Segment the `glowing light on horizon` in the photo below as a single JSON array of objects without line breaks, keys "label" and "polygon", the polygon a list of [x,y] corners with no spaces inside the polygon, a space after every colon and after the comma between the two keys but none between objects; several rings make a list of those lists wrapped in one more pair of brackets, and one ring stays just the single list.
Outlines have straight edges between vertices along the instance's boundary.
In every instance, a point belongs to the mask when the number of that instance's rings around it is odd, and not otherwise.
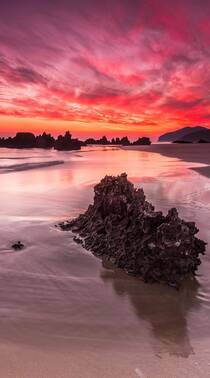
[{"label": "glowing light on horizon", "polygon": [[[210,28],[208,16],[210,9],[210,2],[202,4],[195,0],[177,1],[172,10],[170,2],[163,0],[144,1],[136,0],[130,3],[126,0],[112,1],[81,0],[69,3],[63,0],[53,3],[32,0],[29,4],[14,0],[12,9],[7,3],[0,3],[1,34],[0,39],[1,50],[0,59],[0,133],[14,132],[18,129],[26,129],[36,132],[47,130],[56,133],[69,129],[78,135],[87,135],[88,128],[91,135],[101,135],[105,132],[114,135],[117,130],[126,134],[155,136],[168,130],[189,125],[203,124],[208,127],[210,116],[209,82],[210,78]],[[22,22],[20,26],[19,20],[20,14]]]}]

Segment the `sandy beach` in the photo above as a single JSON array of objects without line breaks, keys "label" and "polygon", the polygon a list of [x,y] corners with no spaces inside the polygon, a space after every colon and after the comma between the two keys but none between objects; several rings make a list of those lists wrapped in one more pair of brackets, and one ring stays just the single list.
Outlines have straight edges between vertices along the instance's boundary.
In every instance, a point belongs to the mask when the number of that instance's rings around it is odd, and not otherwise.
[{"label": "sandy beach", "polygon": [[154,143],[149,146],[136,146],[122,147],[127,149],[140,151],[151,152],[160,154],[164,156],[180,159],[187,162],[201,163],[201,165],[207,165],[205,166],[191,168],[204,175],[210,178],[210,144],[188,144],[158,143]]},{"label": "sandy beach", "polygon": [[1,0],[0,5],[0,274],[0,378],[210,378],[210,92],[210,0],[54,0]]},{"label": "sandy beach", "polygon": [[[101,264],[101,260],[74,243],[72,232],[62,232],[54,226],[59,222],[76,216],[85,210],[93,198],[93,186],[106,174],[118,174],[126,171],[130,180],[137,186],[143,187],[149,201],[165,213],[171,207],[176,206],[184,219],[195,221],[200,230],[199,236],[210,243],[209,228],[209,217],[210,179],[196,170],[204,161],[198,163],[194,154],[188,157],[190,162],[178,159],[179,152],[175,158],[152,151],[160,147],[152,146],[142,150],[128,150],[95,146],[85,148],[79,152],[65,152],[26,150],[19,151],[1,150],[0,161],[1,170],[0,207],[1,231],[0,262],[0,331],[1,335],[0,348],[1,361],[0,376],[20,378],[91,378],[105,377],[140,378],[208,378],[210,374],[209,344],[210,312],[209,246],[195,282],[187,282],[180,291],[161,285],[147,285],[123,272],[109,269]],[[17,253],[11,249],[11,244],[20,239],[26,247]],[[64,161],[60,166],[52,163],[58,161]],[[26,170],[19,170],[23,163]]]}]

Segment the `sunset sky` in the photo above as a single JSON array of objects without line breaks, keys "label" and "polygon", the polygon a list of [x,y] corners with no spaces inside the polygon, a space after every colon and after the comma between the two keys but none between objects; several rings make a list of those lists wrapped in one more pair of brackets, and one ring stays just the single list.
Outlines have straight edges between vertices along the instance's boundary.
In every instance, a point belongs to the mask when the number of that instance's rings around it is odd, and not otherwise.
[{"label": "sunset sky", "polygon": [[76,136],[82,137],[103,135],[112,136],[121,135],[155,137],[161,133],[188,125],[203,125],[208,127],[210,123],[210,0],[30,0],[13,0],[0,2],[0,135],[13,134],[17,131],[27,130],[37,133],[47,131],[57,134],[69,129]]}]

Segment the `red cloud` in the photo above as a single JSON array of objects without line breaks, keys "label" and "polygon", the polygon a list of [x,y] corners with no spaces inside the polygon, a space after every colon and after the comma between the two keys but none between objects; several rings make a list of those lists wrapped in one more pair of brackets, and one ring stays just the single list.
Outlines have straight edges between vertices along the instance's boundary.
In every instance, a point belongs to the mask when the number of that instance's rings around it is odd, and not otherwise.
[{"label": "red cloud", "polygon": [[[210,10],[210,1],[203,0],[202,4],[195,0],[177,1],[172,7],[171,2],[166,0],[149,0],[145,2],[134,0],[130,2],[126,0],[101,2],[94,0],[79,0],[75,2],[60,1],[56,8],[56,2],[51,3],[32,0],[23,7],[18,0],[14,0],[12,10],[7,3],[0,4],[1,35],[0,80],[0,114],[14,117],[33,117],[51,120],[57,119],[73,121],[97,122],[108,125],[121,125],[130,131],[138,126],[140,134],[142,128],[154,129],[154,133],[182,125],[200,123],[208,125],[210,109],[209,87],[210,79],[210,56],[209,52],[210,34],[210,25],[208,17]],[[20,26],[19,20],[20,14],[22,22]]]}]

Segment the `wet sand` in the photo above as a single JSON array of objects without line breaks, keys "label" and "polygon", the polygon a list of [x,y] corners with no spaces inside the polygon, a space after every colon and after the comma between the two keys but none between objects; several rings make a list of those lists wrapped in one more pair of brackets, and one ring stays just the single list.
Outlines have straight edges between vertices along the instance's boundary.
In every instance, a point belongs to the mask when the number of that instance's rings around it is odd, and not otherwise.
[{"label": "wet sand", "polygon": [[[209,246],[195,281],[186,283],[179,292],[163,285],[147,285],[136,279],[102,265],[101,261],[73,242],[73,235],[69,232],[62,232],[53,225],[76,215],[85,210],[93,198],[93,186],[106,174],[117,174],[126,171],[135,185],[143,187],[149,201],[165,212],[175,205],[186,220],[195,220],[200,230],[199,236],[210,244],[209,226],[210,212],[210,179],[188,168],[197,167],[198,163],[189,163],[147,151],[135,151],[94,147],[72,153],[33,151],[2,151],[0,166],[17,163],[22,158],[26,164],[64,160],[63,165],[41,166],[31,170],[11,172],[1,175],[0,198],[0,288],[0,377],[30,378],[96,378],[100,377],[145,378],[206,378],[210,376],[210,282],[209,273],[210,269]],[[11,243],[22,240],[26,247],[17,253],[11,249]]]},{"label": "wet sand", "polygon": [[180,159],[183,161],[190,162],[205,164],[207,166],[195,167],[191,169],[193,169],[201,174],[206,175],[204,176],[210,177],[210,143],[204,144],[167,144],[155,143],[150,146],[136,146],[122,147],[130,150],[136,150],[157,153],[169,157]]}]

